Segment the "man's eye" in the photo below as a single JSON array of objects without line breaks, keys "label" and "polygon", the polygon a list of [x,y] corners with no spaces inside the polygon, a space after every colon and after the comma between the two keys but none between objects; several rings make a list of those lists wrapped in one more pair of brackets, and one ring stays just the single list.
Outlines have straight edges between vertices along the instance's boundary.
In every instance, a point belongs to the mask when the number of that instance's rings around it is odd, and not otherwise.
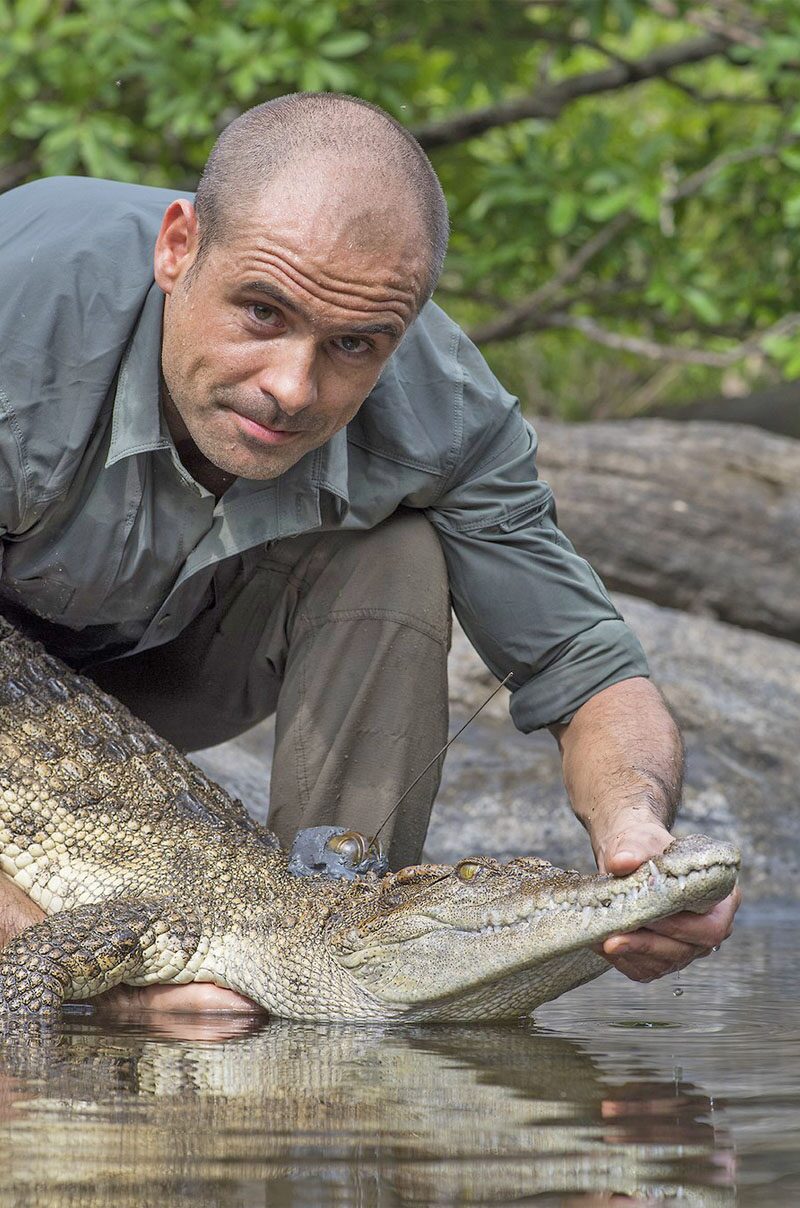
[{"label": "man's eye", "polygon": [[369,342],[360,337],[352,336],[342,336],[333,341],[336,346],[346,353],[355,354],[362,354],[370,350],[371,346]]},{"label": "man's eye", "polygon": [[280,314],[272,307],[267,305],[257,304],[250,304],[249,309],[251,314],[259,323],[276,326],[280,323]]}]

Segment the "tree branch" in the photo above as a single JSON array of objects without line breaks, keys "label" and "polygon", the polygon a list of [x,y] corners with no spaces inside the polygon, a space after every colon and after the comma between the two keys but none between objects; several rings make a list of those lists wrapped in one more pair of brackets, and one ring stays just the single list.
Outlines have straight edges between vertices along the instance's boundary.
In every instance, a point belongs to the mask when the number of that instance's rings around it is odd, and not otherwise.
[{"label": "tree branch", "polygon": [[722,17],[718,11],[683,12],[672,0],[648,0],[650,8],[659,15],[671,19],[680,20],[726,38],[731,41],[756,49],[764,45],[758,25],[744,5],[719,5],[721,9],[728,8],[730,17]]},{"label": "tree branch", "polygon": [[24,182],[35,170],[35,163],[33,159],[24,159],[0,169],[0,193],[7,191]]},{"label": "tree branch", "polygon": [[575,36],[565,32],[561,33],[550,31],[542,27],[536,27],[533,37],[535,41],[540,41],[550,45],[570,48],[581,47],[595,51],[611,61],[621,65],[627,70],[631,70],[631,61],[592,38],[584,36]]},{"label": "tree branch", "polygon": [[[540,330],[547,326],[544,305],[557,297],[564,287],[576,281],[590,260],[606,247],[627,227],[640,220],[631,211],[623,211],[597,232],[580,248],[560,271],[538,289],[514,305],[510,306],[495,318],[471,331],[470,338],[477,344],[510,339],[526,331]],[[765,144],[721,154],[697,171],[688,175],[667,190],[663,196],[663,206],[668,209],[697,192],[712,178],[732,165],[777,155],[782,148],[800,142],[800,135],[788,135],[771,144]]]},{"label": "tree branch", "polygon": [[741,107],[750,106],[763,106],[781,109],[782,105],[779,100],[768,97],[763,97],[740,95],[733,93],[705,93],[671,76],[664,77],[664,83],[685,95],[699,105],[723,104]]},{"label": "tree branch", "polygon": [[564,287],[576,281],[590,260],[608,246],[635,217],[630,211],[624,211],[595,233],[567,262],[552,278],[518,304],[509,308],[496,318],[471,332],[469,337],[478,344],[511,338],[526,330],[539,328],[538,318],[542,313],[544,305],[558,295]]},{"label": "tree branch", "polygon": [[460,142],[477,136],[491,129],[531,118],[555,119],[568,104],[580,98],[619,90],[648,79],[663,77],[675,68],[703,61],[725,53],[731,44],[730,38],[714,34],[658,48],[640,60],[618,61],[603,69],[569,77],[557,84],[541,87],[527,96],[416,127],[413,132],[422,146],[428,149]]},{"label": "tree branch", "polygon": [[800,314],[789,314],[767,329],[754,333],[734,347],[723,352],[716,352],[709,349],[691,348],[660,344],[652,340],[608,331],[588,317],[559,313],[541,316],[540,329],[561,328],[577,330],[594,342],[615,350],[629,352],[655,361],[702,365],[720,369],[728,368],[755,353],[763,351],[764,342],[773,337],[787,334],[800,327]]},{"label": "tree branch", "polygon": [[779,154],[782,149],[800,142],[800,134],[793,134],[777,139],[773,144],[762,144],[736,151],[726,152],[716,157],[699,170],[684,177],[682,181],[666,192],[663,199],[665,204],[671,205],[695,193],[713,177],[731,165],[744,163],[757,159],[770,158]]}]

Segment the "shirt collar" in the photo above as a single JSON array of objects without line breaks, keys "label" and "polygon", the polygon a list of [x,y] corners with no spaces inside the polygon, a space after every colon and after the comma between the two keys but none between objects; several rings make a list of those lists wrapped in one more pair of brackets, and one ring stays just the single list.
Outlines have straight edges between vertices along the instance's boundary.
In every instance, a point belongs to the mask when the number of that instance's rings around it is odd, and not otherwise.
[{"label": "shirt collar", "polygon": [[349,465],[347,427],[338,431],[323,445],[315,451],[315,458],[312,471],[312,482],[317,489],[324,489],[334,497],[340,517],[347,513],[350,504],[349,489]]},{"label": "shirt collar", "polygon": [[113,411],[112,430],[106,466],[110,466],[123,458],[143,452],[170,448],[170,441],[162,431],[160,405],[160,378],[161,338],[164,295],[154,281],[147,295],[137,323],[123,355],[118,375]]},{"label": "shirt collar", "polygon": [[281,500],[286,523],[291,526],[299,521],[300,528],[291,528],[291,533],[317,527],[331,512],[320,506],[320,494],[324,491],[328,497],[336,520],[340,522],[350,509],[348,482],[348,446],[347,429],[342,429],[334,434],[325,444],[309,452],[276,479],[267,480],[237,479],[217,506],[221,509],[276,489]]}]

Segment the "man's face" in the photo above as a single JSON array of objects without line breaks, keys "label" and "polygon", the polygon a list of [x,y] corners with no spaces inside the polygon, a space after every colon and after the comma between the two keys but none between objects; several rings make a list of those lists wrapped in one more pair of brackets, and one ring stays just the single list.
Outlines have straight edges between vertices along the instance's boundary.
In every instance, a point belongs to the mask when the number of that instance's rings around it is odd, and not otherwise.
[{"label": "man's face", "polygon": [[220,241],[212,245],[190,274],[197,252],[196,216],[188,202],[173,202],[166,214],[156,249],[156,279],[166,295],[162,341],[162,373],[172,401],[166,412],[176,440],[188,438],[204,458],[230,475],[259,479],[274,479],[352,419],[377,380],[381,369],[414,318],[426,267],[416,222],[401,211],[368,213],[367,202],[346,204],[320,185],[303,188],[294,196],[275,187],[231,222]]}]

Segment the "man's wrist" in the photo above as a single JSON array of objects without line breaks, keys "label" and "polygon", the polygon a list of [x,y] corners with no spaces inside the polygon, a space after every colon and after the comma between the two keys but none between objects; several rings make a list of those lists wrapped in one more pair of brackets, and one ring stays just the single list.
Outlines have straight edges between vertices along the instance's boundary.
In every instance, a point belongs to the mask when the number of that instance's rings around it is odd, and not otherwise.
[{"label": "man's wrist", "polygon": [[683,762],[683,749],[679,731],[656,688],[648,680],[634,679],[609,686],[584,703],[568,724],[554,729],[560,746],[565,781],[574,810],[589,833],[599,866],[607,865],[610,851],[620,848],[619,835],[633,833],[648,837],[636,846],[643,849],[642,860],[664,847],[680,800]]}]

